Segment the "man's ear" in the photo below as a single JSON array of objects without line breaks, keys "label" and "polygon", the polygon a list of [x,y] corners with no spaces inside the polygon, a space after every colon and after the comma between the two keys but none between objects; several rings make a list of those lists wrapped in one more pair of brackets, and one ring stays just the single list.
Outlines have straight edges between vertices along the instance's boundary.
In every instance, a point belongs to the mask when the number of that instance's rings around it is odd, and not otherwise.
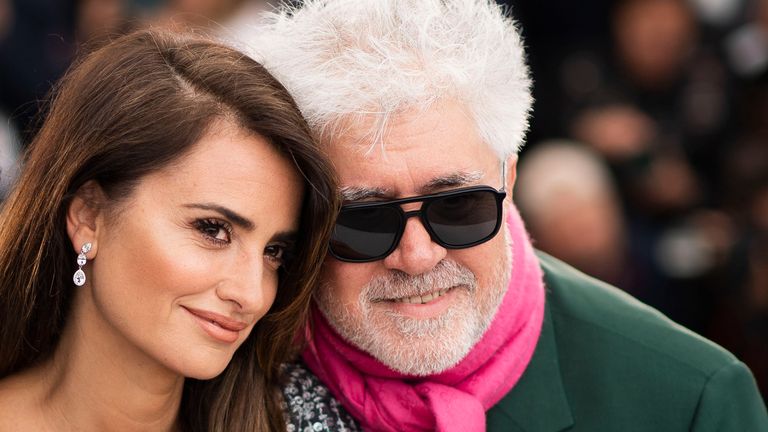
[{"label": "man's ear", "polygon": [[106,201],[106,196],[97,182],[91,180],[82,185],[75,194],[67,209],[66,218],[67,232],[73,247],[76,253],[80,252],[82,246],[86,243],[92,243],[91,251],[86,255],[91,259],[95,256],[98,246],[98,234],[103,228],[103,207]]},{"label": "man's ear", "polygon": [[517,154],[511,154],[506,160],[506,178],[504,179],[505,183],[505,189],[507,192],[507,197],[511,199],[516,179],[517,166],[518,156]]}]

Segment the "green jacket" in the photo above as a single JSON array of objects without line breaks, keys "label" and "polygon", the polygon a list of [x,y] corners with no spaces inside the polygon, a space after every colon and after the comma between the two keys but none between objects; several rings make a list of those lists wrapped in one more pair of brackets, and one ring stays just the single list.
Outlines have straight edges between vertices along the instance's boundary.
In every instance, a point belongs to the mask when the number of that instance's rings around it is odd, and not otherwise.
[{"label": "green jacket", "polygon": [[531,362],[515,388],[489,411],[487,418],[488,431],[530,431],[543,432],[566,431],[709,431],[768,432],[768,414],[748,368],[727,351],[672,322],[655,310],[642,304],[623,292],[584,275],[544,254],[540,254],[547,290],[547,301],[542,333]]}]

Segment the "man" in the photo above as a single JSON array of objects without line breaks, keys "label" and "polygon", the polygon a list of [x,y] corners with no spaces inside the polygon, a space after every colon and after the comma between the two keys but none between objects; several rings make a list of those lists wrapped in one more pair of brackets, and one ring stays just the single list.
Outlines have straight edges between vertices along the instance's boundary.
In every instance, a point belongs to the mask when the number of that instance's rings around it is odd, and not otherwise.
[{"label": "man", "polygon": [[518,151],[522,144],[531,102],[530,83],[521,42],[514,26],[495,5],[484,0],[312,0],[299,9],[270,17],[258,38],[249,41],[256,57],[290,89],[337,170],[345,203],[336,227],[313,311],[313,338],[302,355],[303,361],[288,367],[290,382],[284,387],[291,430],[473,431],[490,430],[559,431],[768,430],[768,416],[749,370],[728,352],[678,326],[614,288],[588,278],[548,256],[535,254],[511,199]]}]

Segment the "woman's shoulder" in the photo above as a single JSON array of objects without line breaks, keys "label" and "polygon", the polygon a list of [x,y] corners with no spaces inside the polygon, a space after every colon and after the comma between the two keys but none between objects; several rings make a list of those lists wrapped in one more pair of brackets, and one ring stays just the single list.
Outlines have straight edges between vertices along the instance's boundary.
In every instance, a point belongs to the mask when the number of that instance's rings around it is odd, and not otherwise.
[{"label": "woman's shoulder", "polygon": [[301,362],[283,364],[284,383],[282,387],[283,399],[283,410],[285,414],[288,432],[310,430],[318,432],[325,431],[342,431],[347,432],[360,431],[361,429],[340,403],[310,370]]}]

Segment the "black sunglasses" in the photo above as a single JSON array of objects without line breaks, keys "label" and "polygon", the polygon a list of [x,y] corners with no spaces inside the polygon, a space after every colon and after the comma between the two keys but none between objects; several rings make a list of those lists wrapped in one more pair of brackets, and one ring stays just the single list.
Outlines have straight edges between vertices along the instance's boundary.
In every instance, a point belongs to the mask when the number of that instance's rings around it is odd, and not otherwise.
[{"label": "black sunglasses", "polygon": [[[495,236],[501,226],[503,202],[507,192],[487,186],[478,186],[431,194],[381,202],[369,202],[349,204],[342,207],[330,241],[330,254],[341,261],[360,263],[383,259],[396,249],[403,234],[408,218],[418,216],[433,241],[446,249],[458,249],[467,248],[486,242]],[[420,209],[406,212],[400,206],[414,202],[423,202]]]}]

